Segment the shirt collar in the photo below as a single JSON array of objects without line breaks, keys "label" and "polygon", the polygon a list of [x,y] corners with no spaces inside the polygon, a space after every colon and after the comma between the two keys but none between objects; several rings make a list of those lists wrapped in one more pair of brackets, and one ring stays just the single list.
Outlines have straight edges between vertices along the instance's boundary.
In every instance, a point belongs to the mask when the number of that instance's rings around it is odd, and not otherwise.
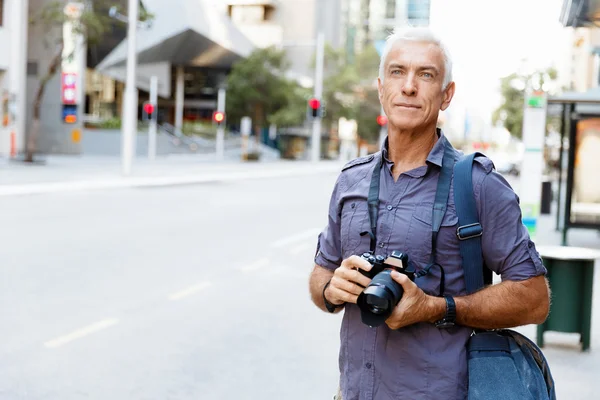
[{"label": "shirt collar", "polygon": [[[433,164],[441,168],[444,154],[444,148],[446,139],[443,131],[439,128],[437,128],[437,133],[438,139],[428,155],[426,160],[428,164]],[[381,148],[383,158],[387,163],[392,164],[394,163],[388,158],[388,140],[387,136]]]}]

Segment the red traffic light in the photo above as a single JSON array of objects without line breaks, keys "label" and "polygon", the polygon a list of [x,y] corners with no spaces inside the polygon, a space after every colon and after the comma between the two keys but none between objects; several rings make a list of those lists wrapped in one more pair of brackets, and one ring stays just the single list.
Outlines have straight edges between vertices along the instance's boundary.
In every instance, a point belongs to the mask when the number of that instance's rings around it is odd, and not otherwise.
[{"label": "red traffic light", "polygon": [[379,115],[377,118],[377,121],[378,125],[382,126],[386,125],[388,121],[387,117],[383,115]]},{"label": "red traffic light", "polygon": [[147,102],[143,105],[144,112],[148,115],[152,115],[153,114],[155,109],[155,105],[151,103]]},{"label": "red traffic light", "polygon": [[219,111],[215,111],[213,114],[213,120],[217,123],[221,123],[223,122],[225,118],[225,114],[223,112]]},{"label": "red traffic light", "polygon": [[316,110],[320,108],[320,100],[316,98],[311,98],[309,101],[309,106],[312,110]]}]

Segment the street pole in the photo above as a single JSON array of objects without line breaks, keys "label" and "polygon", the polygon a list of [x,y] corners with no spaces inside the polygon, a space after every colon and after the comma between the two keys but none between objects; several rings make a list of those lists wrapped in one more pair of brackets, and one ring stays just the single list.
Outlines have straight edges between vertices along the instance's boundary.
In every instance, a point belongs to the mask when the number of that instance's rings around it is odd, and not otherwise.
[{"label": "street pole", "polygon": [[157,148],[157,120],[158,106],[157,102],[158,100],[157,92],[158,88],[158,80],[157,76],[152,76],[150,82],[150,103],[153,104],[155,108],[154,113],[154,118],[150,119],[148,135],[148,156],[150,160],[155,160],[156,156]]},{"label": "street pole", "polygon": [[[225,121],[222,122],[224,123],[220,123],[217,128],[216,141],[216,156],[218,160],[224,160],[224,125]],[[217,111],[225,113],[225,106],[226,88],[219,88],[218,93],[218,100]]]},{"label": "street pole", "polygon": [[[324,34],[320,31],[317,36],[315,77],[314,90],[314,97],[322,102],[324,52]],[[320,160],[321,124],[321,117],[320,114],[313,119],[312,144],[312,153],[311,158],[313,162],[317,162]]]},{"label": "street pole", "polygon": [[136,52],[137,30],[139,7],[139,0],[129,0],[128,9],[128,47],[126,85],[125,90],[123,109],[122,146],[122,171],[125,176],[130,175],[131,171],[132,162],[135,150],[135,142],[137,131],[137,116],[138,94],[136,86],[136,72],[137,56]]}]

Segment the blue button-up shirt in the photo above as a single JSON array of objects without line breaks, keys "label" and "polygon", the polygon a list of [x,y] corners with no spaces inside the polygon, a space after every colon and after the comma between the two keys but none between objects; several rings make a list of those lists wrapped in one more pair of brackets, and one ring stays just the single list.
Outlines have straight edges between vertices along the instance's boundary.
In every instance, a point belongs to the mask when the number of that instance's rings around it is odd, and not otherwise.
[{"label": "blue button-up shirt", "polygon": [[[341,344],[339,362],[343,400],[452,399],[465,399],[467,392],[467,361],[466,344],[471,332],[471,328],[459,326],[448,329],[440,329],[429,323],[419,323],[393,331],[384,324],[376,328],[370,328],[361,322],[360,311],[355,304],[346,304],[340,334]],[[445,136],[440,132],[440,136],[427,158],[427,165],[402,173],[395,183],[392,174],[393,163],[388,159],[386,145],[382,150],[384,161],[380,179],[380,198],[377,229],[376,255],[388,255],[394,250],[405,251],[418,269],[424,268],[430,260],[432,229],[432,211],[444,150]],[[486,265],[505,280],[523,280],[547,273],[522,221],[518,197],[502,176],[494,171],[492,162],[484,157],[477,157],[473,170],[474,194],[483,231],[482,248]],[[376,163],[372,155],[350,162],[339,175],[331,197],[327,226],[319,236],[315,264],[335,271],[344,258],[370,251],[370,239],[368,235],[360,236],[361,232],[370,230],[367,201],[371,176]],[[445,293],[455,296],[466,295],[464,276],[456,231],[458,223],[452,185],[447,208],[437,240],[437,259],[443,266],[445,273]],[[441,272],[438,268],[431,268],[429,275],[416,279],[416,284],[429,294],[438,296]]]}]

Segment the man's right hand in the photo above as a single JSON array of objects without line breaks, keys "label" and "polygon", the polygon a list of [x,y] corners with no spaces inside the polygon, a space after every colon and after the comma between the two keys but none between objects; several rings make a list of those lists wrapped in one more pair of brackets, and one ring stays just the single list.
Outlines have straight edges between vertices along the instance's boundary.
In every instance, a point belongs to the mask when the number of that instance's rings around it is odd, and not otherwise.
[{"label": "man's right hand", "polygon": [[358,256],[354,255],[342,261],[341,265],[336,269],[328,287],[324,293],[327,300],[334,305],[338,305],[344,303],[352,303],[356,304],[358,297],[365,287],[369,285],[371,279],[363,275],[359,270],[369,271],[372,267],[368,261]]}]

